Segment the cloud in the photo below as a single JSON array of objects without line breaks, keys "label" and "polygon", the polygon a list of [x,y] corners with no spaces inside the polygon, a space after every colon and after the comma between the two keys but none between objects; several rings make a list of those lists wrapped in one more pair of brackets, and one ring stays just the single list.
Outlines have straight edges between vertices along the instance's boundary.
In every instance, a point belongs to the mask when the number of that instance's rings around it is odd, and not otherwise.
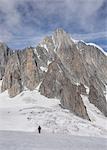
[{"label": "cloud", "polygon": [[107,41],[106,43],[107,36],[107,32],[99,32],[95,33],[90,33],[84,34],[86,33],[82,34],[74,34],[70,35],[73,36],[71,37],[77,40],[82,40],[86,42],[89,42],[94,43],[98,45],[104,49],[106,52],[107,50]]},{"label": "cloud", "polygon": [[72,38],[73,37],[80,40],[82,39],[83,40],[92,40],[104,38],[106,39],[107,37],[107,31],[105,32],[100,32],[94,33],[80,34],[76,33],[78,34],[72,34]]},{"label": "cloud", "polygon": [[[17,45],[24,42],[27,43],[27,40],[32,42],[37,41],[42,37],[48,34],[54,30],[59,27],[62,27],[73,35],[78,38],[88,39],[91,37],[96,38],[105,36],[104,32],[107,32],[106,25],[106,19],[105,10],[101,8],[107,5],[106,4],[106,0],[0,0],[0,40],[4,40],[4,41],[9,43],[9,41],[11,45]],[[104,16],[100,16],[100,12],[102,12]],[[84,34],[79,34],[82,33]]]}]

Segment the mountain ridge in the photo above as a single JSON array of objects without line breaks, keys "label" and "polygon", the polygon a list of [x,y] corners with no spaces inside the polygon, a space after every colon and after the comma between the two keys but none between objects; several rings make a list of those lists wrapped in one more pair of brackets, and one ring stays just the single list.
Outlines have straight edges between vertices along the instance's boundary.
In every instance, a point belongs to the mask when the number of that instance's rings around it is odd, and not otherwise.
[{"label": "mountain ridge", "polygon": [[[80,41],[78,42],[72,39],[69,34],[62,29],[57,29],[52,36],[47,37],[40,43],[34,48],[30,47],[22,51],[17,51],[9,54],[8,61],[4,61],[3,65],[0,64],[0,68],[5,68],[2,74],[2,69],[0,69],[2,83],[1,92],[7,90],[11,98],[15,96],[24,90],[24,86],[31,90],[33,90],[41,83],[39,91],[43,95],[47,97],[52,98],[56,97],[56,98],[60,99],[62,107],[69,109],[77,115],[85,119],[91,120],[88,115],[87,111],[82,99],[81,94],[87,95],[91,103],[95,105],[106,117],[107,115],[107,107],[106,98],[103,92],[106,90],[107,78],[107,56],[99,48],[94,45],[89,45],[85,43]],[[8,52],[5,48],[0,47],[0,50]],[[89,89],[89,93],[86,92],[86,85]],[[5,54],[0,60],[5,59]]]}]

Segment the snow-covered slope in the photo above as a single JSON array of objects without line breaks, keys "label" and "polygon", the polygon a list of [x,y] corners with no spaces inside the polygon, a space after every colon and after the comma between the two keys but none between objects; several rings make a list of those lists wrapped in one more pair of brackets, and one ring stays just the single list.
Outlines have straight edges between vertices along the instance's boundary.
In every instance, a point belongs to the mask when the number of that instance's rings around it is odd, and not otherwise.
[{"label": "snow-covered slope", "polygon": [[1,92],[2,80],[0,80],[0,94]]},{"label": "snow-covered slope", "polygon": [[[7,92],[1,93],[0,96],[0,130],[24,131],[37,132],[37,128],[40,124],[44,133],[50,132],[51,133],[60,133],[65,134],[63,133],[74,135],[79,135],[84,136],[82,135],[89,136],[100,136],[107,137],[107,126],[100,126],[100,124],[98,124],[97,119],[100,115],[101,121],[105,121],[105,117],[97,112],[95,118],[92,119],[95,121],[90,122],[86,120],[80,118],[76,116],[67,110],[66,109],[62,109],[59,104],[60,104],[59,100],[55,99],[49,99],[41,95],[40,94],[37,90],[32,91],[28,91],[28,90],[23,92],[19,95],[13,98],[9,98]],[[94,115],[95,111],[93,111]]]},{"label": "snow-covered slope", "polygon": [[104,130],[107,129],[107,120],[99,110],[97,107],[96,107],[91,103],[89,101],[87,96],[82,95],[82,98],[87,109],[87,111],[92,123],[96,126],[99,126],[99,128],[103,128]]},{"label": "snow-covered slope", "polygon": [[0,131],[0,150],[106,150],[107,146],[107,139],[102,138],[88,137],[82,137],[82,138],[78,136],[65,135],[59,134],[52,134],[46,133],[48,134],[43,134],[43,133],[40,135],[34,133],[20,132],[4,131]]}]

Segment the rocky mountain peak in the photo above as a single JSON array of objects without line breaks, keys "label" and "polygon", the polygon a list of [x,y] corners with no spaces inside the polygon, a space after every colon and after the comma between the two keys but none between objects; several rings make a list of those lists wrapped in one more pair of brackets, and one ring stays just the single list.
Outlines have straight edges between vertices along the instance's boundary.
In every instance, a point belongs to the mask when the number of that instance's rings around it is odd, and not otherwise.
[{"label": "rocky mountain peak", "polygon": [[[107,58],[101,51],[98,47],[90,45],[86,43],[82,42],[76,42],[71,38],[69,34],[62,29],[57,29],[52,36],[48,36],[44,38],[42,42],[41,42],[34,48],[30,47],[22,51],[12,52],[5,46],[1,44],[0,49],[1,54],[0,59],[0,79],[2,79],[2,92],[8,90],[10,97],[14,97],[21,92],[26,88],[27,89],[34,90],[41,83],[39,90],[41,94],[47,97],[52,98],[56,98],[60,99],[62,107],[68,109],[77,115],[81,117],[90,120],[88,115],[87,110],[83,101],[82,96],[83,95],[87,96],[90,102],[94,105],[106,116],[107,114],[107,109],[106,111],[107,105],[106,98],[104,93],[106,88],[107,78]],[[89,92],[87,93],[86,86]]]},{"label": "rocky mountain peak", "polygon": [[52,37],[53,39],[54,44],[56,49],[62,46],[66,47],[67,48],[70,44],[71,46],[75,43],[74,42],[71,38],[69,34],[62,29],[60,28],[58,29],[54,32]]}]

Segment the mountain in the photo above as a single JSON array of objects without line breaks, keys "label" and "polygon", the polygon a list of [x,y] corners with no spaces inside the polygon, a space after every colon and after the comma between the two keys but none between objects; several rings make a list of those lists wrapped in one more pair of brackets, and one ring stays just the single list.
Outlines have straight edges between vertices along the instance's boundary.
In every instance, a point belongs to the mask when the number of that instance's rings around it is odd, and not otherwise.
[{"label": "mountain", "polygon": [[57,29],[52,36],[48,36],[44,38],[42,42],[39,43],[37,47],[33,47],[27,48],[23,50],[17,51],[13,51],[8,48],[5,44],[0,43],[0,51],[2,55],[0,57],[0,78],[2,81],[1,91],[3,92],[7,90],[10,97],[14,97],[26,89],[33,90],[39,86],[39,92],[43,95],[49,98],[55,98],[59,99],[61,103],[61,107],[68,109],[76,115],[85,119],[90,120],[87,108],[83,99],[84,96],[88,98],[89,101],[93,104],[107,117],[107,59],[107,55],[97,46],[93,44],[89,44],[82,41],[77,41],[71,38],[71,36],[62,29]]}]

